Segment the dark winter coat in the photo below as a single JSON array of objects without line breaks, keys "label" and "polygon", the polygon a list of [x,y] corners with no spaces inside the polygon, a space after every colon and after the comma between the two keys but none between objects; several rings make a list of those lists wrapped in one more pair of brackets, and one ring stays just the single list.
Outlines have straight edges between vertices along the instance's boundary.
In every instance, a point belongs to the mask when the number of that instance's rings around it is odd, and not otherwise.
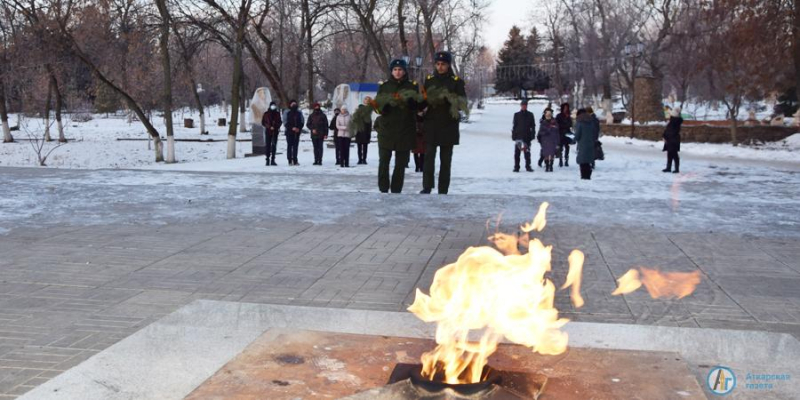
[{"label": "dark winter coat", "polygon": [[279,131],[282,123],[282,119],[279,111],[275,110],[268,110],[263,114],[261,123],[264,127],[267,134],[277,134]]},{"label": "dark winter coat", "polygon": [[390,150],[399,151],[409,151],[415,146],[415,121],[416,107],[411,107],[406,104],[398,105],[393,105],[389,102],[382,102],[377,99],[390,98],[404,90],[409,90],[418,91],[418,86],[405,77],[399,81],[392,78],[381,84],[376,97],[376,101],[378,104],[378,111],[381,115],[381,128],[378,132],[378,143],[379,147]]},{"label": "dark winter coat", "polygon": [[338,137],[338,129],[336,128],[336,124],[337,118],[339,114],[335,113],[331,120],[329,125],[329,129],[333,132],[333,136],[334,138]]},{"label": "dark winter coat", "polygon": [[566,135],[571,132],[573,126],[573,122],[571,117],[569,114],[569,110],[567,106],[563,105],[560,111],[556,117],[556,120],[558,124],[559,133],[560,137],[561,145],[569,144],[569,140]]},{"label": "dark winter coat", "polygon": [[[459,126],[459,118],[454,118],[450,111],[450,105],[446,100],[444,104],[432,105],[428,105],[428,109],[425,115],[424,129],[426,142],[437,146],[446,145],[455,145],[459,144],[460,137]],[[464,81],[451,72],[444,74],[435,73],[426,77],[424,88],[429,91],[433,88],[443,88],[459,97],[466,98],[465,85]]]},{"label": "dark winter coat", "polygon": [[535,122],[534,115],[528,110],[522,111],[522,110],[514,114],[512,132],[512,140],[516,141],[519,140],[529,143],[533,140],[535,132]]},{"label": "dark winter coat", "polygon": [[577,118],[575,133],[575,139],[578,153],[576,158],[577,164],[589,164],[595,161],[595,142],[597,142],[599,135],[599,122],[596,123],[597,119],[591,115],[583,114]]},{"label": "dark winter coat", "polygon": [[302,131],[304,124],[304,117],[301,111],[299,110],[289,110],[286,115],[285,122],[284,120],[285,134],[288,135],[293,132],[292,129],[297,128]]},{"label": "dark winter coat", "polygon": [[[371,142],[372,133],[373,126],[371,116],[368,122],[367,122],[361,126],[356,128],[356,134],[355,139],[356,143],[361,144],[367,144]],[[370,107],[361,103],[354,114],[355,115],[363,110],[364,107]],[[369,114],[371,115],[371,110]]]},{"label": "dark winter coat", "polygon": [[[311,132],[312,138],[322,138],[327,137],[328,133],[329,125],[327,117],[321,110],[314,110],[310,116],[309,114],[308,120],[306,126]],[[316,133],[313,132],[316,130]]]},{"label": "dark winter coat", "polygon": [[540,121],[540,126],[537,137],[542,149],[541,156],[548,157],[555,156],[560,142],[559,127],[558,122],[552,118],[550,120],[544,119]]},{"label": "dark winter coat", "polygon": [[413,153],[418,154],[424,154],[426,150],[426,144],[424,134],[424,118],[418,116],[417,119],[416,129],[417,127],[416,136],[416,144],[414,150],[413,148]]},{"label": "dark winter coat", "polygon": [[670,119],[665,130],[663,134],[664,142],[665,140],[663,151],[673,151],[677,152],[680,151],[680,144],[681,142],[680,131],[683,120],[681,117],[670,117]]}]

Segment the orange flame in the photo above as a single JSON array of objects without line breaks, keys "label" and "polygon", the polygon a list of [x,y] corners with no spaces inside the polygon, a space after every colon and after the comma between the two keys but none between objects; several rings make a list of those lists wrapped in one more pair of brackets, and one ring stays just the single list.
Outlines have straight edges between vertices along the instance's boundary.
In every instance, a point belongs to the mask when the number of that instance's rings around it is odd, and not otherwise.
[{"label": "orange flame", "polygon": [[[568,336],[559,329],[569,320],[559,317],[554,305],[555,285],[544,276],[551,268],[551,246],[545,246],[538,239],[528,240],[528,253],[519,255],[516,235],[495,234],[493,238],[500,251],[489,247],[470,247],[454,262],[436,271],[429,296],[417,289],[415,301],[408,309],[425,322],[437,322],[436,337],[437,347],[422,356],[423,375],[431,380],[441,375],[444,381],[451,384],[479,382],[488,357],[497,349],[497,343],[504,337],[510,341],[526,346],[541,354],[555,355],[566,351]],[[568,280],[573,289],[573,299],[579,299],[581,261],[575,255]],[[477,342],[469,340],[471,330],[482,335]],[[543,220],[545,206],[540,211]]]},{"label": "orange flame", "polygon": [[584,301],[580,293],[580,288],[581,284],[583,263],[585,258],[584,254],[578,250],[573,250],[568,257],[569,267],[569,271],[565,282],[561,289],[566,289],[567,287],[571,287],[571,301],[576,308],[580,308],[584,305]]},{"label": "orange flame", "polygon": [[549,205],[547,202],[543,202],[540,206],[539,210],[534,219],[531,223],[526,223],[519,228],[525,233],[529,233],[534,230],[541,232],[545,228],[546,224],[546,211]]},{"label": "orange flame", "polygon": [[630,270],[618,280],[619,286],[611,295],[615,295],[631,293],[644,285],[650,296],[655,299],[660,298],[683,298],[693,293],[701,279],[700,271],[688,272],[661,272],[655,269],[639,268],[639,272],[635,269]]}]

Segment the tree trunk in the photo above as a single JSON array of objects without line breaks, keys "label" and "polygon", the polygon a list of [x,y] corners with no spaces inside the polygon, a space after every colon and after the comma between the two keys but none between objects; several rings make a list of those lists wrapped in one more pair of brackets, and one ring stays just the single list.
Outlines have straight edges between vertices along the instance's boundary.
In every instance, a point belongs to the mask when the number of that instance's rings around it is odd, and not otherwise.
[{"label": "tree trunk", "polygon": [[306,73],[308,81],[307,93],[306,95],[309,103],[313,105],[314,99],[314,71],[313,48],[313,42],[312,38],[313,24],[310,11],[309,0],[302,0],[301,5],[304,22],[303,26],[304,34],[304,52],[306,60]]},{"label": "tree trunk", "polygon": [[171,66],[169,50],[170,18],[167,7],[166,0],[156,0],[156,4],[158,8],[162,20],[160,28],[160,34],[159,43],[163,73],[164,84],[162,96],[163,106],[163,110],[165,118],[166,132],[168,144],[166,162],[171,163],[176,163],[174,144],[174,133],[172,115]]},{"label": "tree trunk", "polygon": [[229,126],[228,136],[227,159],[232,159],[236,158],[236,137],[238,126],[238,111],[240,99],[240,89],[242,66],[242,41],[243,33],[238,34],[238,41],[235,45],[234,52],[234,60],[231,95],[231,118]]},{"label": "tree trunk", "polygon": [[63,97],[58,86],[58,83],[54,75],[53,76],[55,99],[55,114],[57,127],[59,138],[59,143],[65,143],[68,141],[65,137],[64,128],[62,119]]},{"label": "tree trunk", "polygon": [[731,133],[731,141],[733,145],[734,146],[738,146],[737,129],[738,131],[738,122],[736,118],[732,118]]},{"label": "tree trunk", "polygon": [[6,105],[6,100],[4,83],[1,76],[0,79],[0,120],[2,123],[3,136],[4,136],[3,142],[6,143],[14,142],[14,139],[11,133],[10,128],[8,121],[8,117]]},{"label": "tree trunk", "polygon": [[795,74],[795,90],[799,97],[800,95],[800,0],[794,0],[794,19],[792,28],[793,34],[793,50]]},{"label": "tree trunk", "polygon": [[50,131],[50,118],[51,108],[50,110],[52,95],[52,80],[48,80],[48,89],[43,118],[44,120],[44,130],[45,128],[44,140],[47,142],[52,142],[52,139]]},{"label": "tree trunk", "polygon": [[241,95],[239,109],[239,132],[243,133],[248,132],[247,122],[246,117],[246,108],[248,96],[246,94],[246,89],[244,72],[242,71],[241,75],[240,92]]},{"label": "tree trunk", "polygon": [[205,130],[206,121],[204,112],[201,108],[200,113],[200,127],[201,135],[205,135],[209,133]]},{"label": "tree trunk", "polygon": [[202,135],[207,134],[205,127],[205,112],[204,107],[199,94],[197,91],[197,83],[193,76],[190,79],[190,83],[192,86],[192,90],[195,103],[199,111],[200,127],[200,134]]},{"label": "tree trunk", "polygon": [[436,51],[433,39],[433,22],[431,14],[432,11],[427,8],[428,7],[421,7],[425,29],[425,40],[431,60],[435,60],[435,53]]},{"label": "tree trunk", "polygon": [[405,29],[405,25],[404,23],[406,18],[403,15],[405,0],[398,0],[398,6],[397,10],[398,20],[398,26],[399,36],[402,54],[405,56],[409,56],[408,46],[408,42],[406,38]]}]

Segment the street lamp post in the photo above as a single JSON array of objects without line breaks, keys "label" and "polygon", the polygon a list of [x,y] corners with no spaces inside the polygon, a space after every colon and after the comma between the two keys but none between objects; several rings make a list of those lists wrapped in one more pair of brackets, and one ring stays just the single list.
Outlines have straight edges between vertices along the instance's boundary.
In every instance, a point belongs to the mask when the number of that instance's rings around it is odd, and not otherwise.
[{"label": "street lamp post", "polygon": [[628,42],[625,46],[623,51],[626,57],[631,57],[631,77],[632,91],[630,104],[631,112],[631,128],[630,137],[633,138],[635,134],[635,89],[636,67],[636,57],[641,55],[645,45],[637,40],[636,43],[632,43]]}]

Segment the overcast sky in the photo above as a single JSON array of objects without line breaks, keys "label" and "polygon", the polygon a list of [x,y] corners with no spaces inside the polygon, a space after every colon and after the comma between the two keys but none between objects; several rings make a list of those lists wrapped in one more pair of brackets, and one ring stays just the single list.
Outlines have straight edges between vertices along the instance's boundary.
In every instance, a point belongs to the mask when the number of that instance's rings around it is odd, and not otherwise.
[{"label": "overcast sky", "polygon": [[489,14],[487,20],[484,31],[485,43],[495,51],[499,50],[502,46],[507,37],[508,33],[512,26],[516,24],[526,33],[534,24],[539,25],[544,19],[537,21],[531,19],[534,9],[542,10],[541,2],[534,0],[490,0]]}]

